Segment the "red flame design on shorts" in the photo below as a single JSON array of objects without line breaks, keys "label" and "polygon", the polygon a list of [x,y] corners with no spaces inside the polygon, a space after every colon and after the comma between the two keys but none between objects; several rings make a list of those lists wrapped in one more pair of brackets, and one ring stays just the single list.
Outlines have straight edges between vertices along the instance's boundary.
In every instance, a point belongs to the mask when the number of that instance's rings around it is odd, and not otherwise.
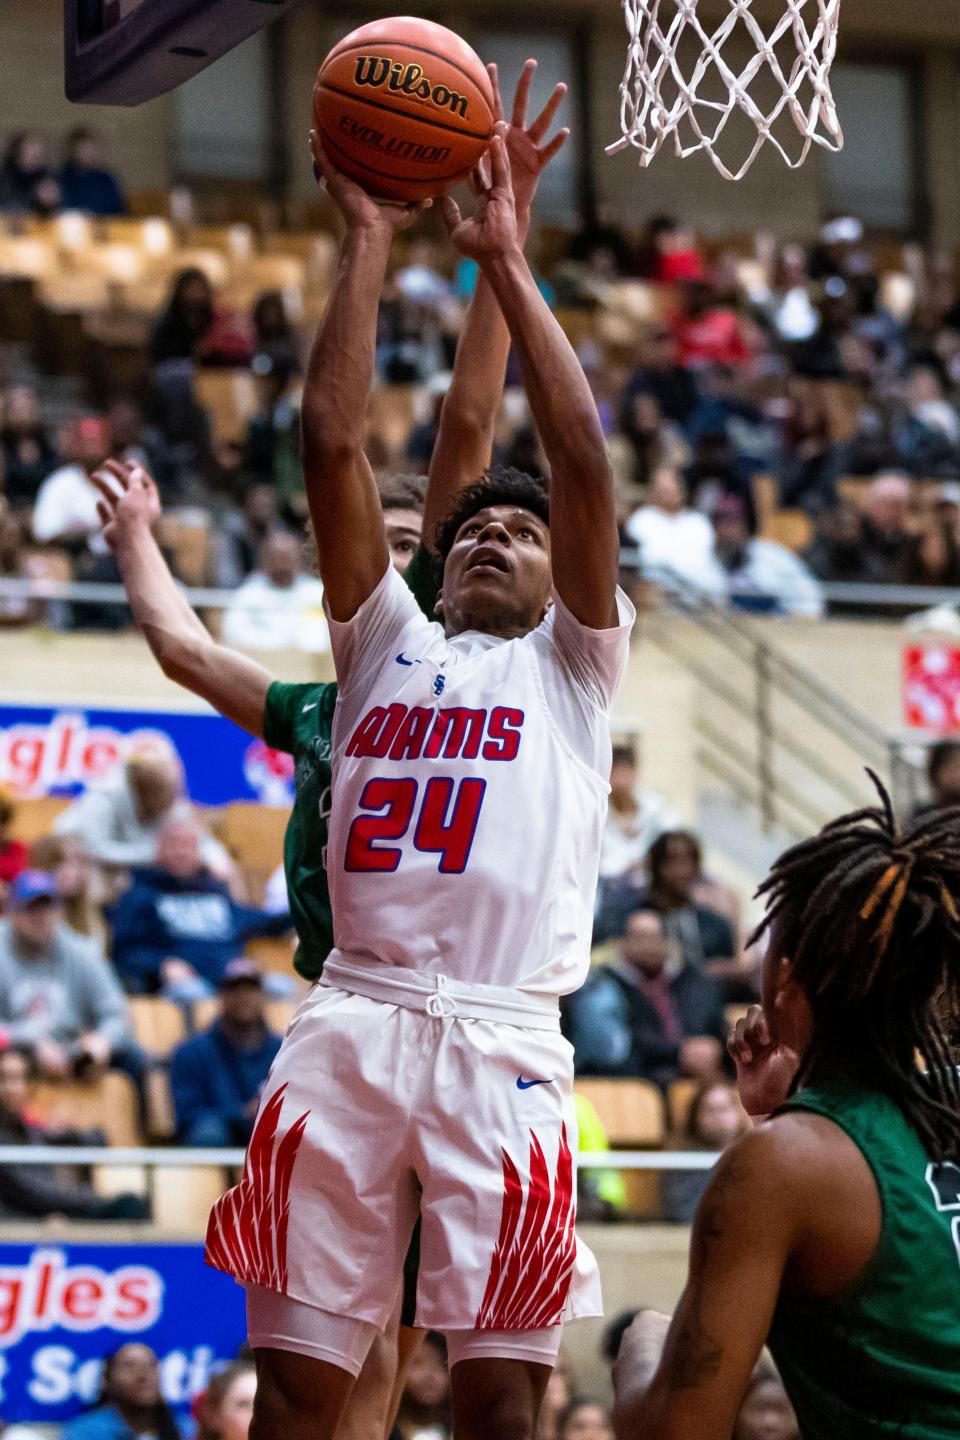
[{"label": "red flame design on shorts", "polygon": [[479,1330],[529,1330],[559,1325],[571,1283],[576,1254],[573,1158],[562,1127],[556,1174],[552,1189],[546,1161],[534,1131],[530,1133],[529,1186],[526,1193],[517,1167],[506,1150],[502,1150],[504,1191],[500,1230],[486,1289],[475,1323]]},{"label": "red flame design on shorts", "polygon": [[206,1239],[206,1260],[209,1265],[246,1282],[285,1294],[287,1281],[287,1236],[290,1182],[296,1158],[310,1112],[302,1114],[277,1144],[277,1133],[286,1087],[281,1086],[261,1109],[247,1151],[243,1181],[219,1199],[211,1212]]}]

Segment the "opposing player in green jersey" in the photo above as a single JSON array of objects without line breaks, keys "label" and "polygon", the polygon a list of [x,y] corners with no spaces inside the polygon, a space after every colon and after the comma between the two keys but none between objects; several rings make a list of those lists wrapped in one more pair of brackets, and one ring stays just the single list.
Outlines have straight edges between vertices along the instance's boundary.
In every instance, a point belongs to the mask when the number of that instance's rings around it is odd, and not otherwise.
[{"label": "opposing player in green jersey", "polygon": [[[105,536],[114,550],[134,615],[165,674],[205,700],[252,735],[295,757],[295,801],[286,837],[284,858],[291,911],[298,935],[297,969],[305,979],[317,980],[334,941],[325,863],[331,778],[330,745],[336,686],[332,684],[283,684],[252,658],[216,643],[177,587],[152,532],[161,514],[157,488],[142,466],[108,461],[93,478],[103,497],[101,508]],[[489,464],[510,346],[509,335],[489,283],[480,275],[460,339],[450,388],[444,403],[424,501],[416,480],[399,476],[380,489],[388,543],[394,563],[427,613],[432,615],[440,586],[433,576],[432,537],[462,488],[476,481]],[[557,85],[539,116],[527,125],[527,107],[537,62],[527,61],[518,84],[507,141],[521,234],[526,238],[538,177],[569,136],[566,128],[546,140],[567,86]],[[415,1345],[410,1299],[406,1293],[397,1367],[396,1347],[374,1346],[338,1431],[337,1440],[382,1440],[399,1398],[399,1380]],[[499,106],[496,66],[490,72]]]},{"label": "opposing player in green jersey", "polygon": [[807,1440],[956,1440],[960,1435],[960,1082],[954,1049],[960,993],[960,808],[936,812],[899,833],[889,798],[878,780],[881,805],[843,817],[781,858],[765,885],[769,939],[761,1006],[739,1023],[731,1042],[743,1104],[762,1123],[722,1155],[695,1219],[688,1284],[672,1320],[643,1312],[625,1338],[616,1374],[618,1435],[624,1440],[728,1440],[760,1349],[768,1342]]}]

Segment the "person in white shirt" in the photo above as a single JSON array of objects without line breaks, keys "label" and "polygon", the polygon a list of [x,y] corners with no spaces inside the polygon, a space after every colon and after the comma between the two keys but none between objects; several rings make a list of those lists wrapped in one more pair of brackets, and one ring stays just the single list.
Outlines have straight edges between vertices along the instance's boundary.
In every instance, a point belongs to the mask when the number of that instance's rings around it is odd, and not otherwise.
[{"label": "person in white shirt", "polygon": [[[110,777],[91,787],[55,819],[55,834],[80,837],[89,855],[102,865],[118,867],[150,866],[154,861],[158,837],[168,822],[192,817],[192,806],[183,793],[183,773],[178,761],[169,755],[134,755]],[[226,849],[209,833],[201,830],[201,855],[205,866],[221,879],[232,879],[236,870]]]},{"label": "person in white shirt", "polygon": [[100,496],[89,477],[110,453],[111,439],[108,423],[99,418],[86,415],[75,422],[71,435],[71,448],[75,457],[74,461],[55,470],[45,479],[38,490],[33,513],[33,537],[40,543],[55,543],[78,549],[86,547],[88,541],[96,537],[99,544],[100,522],[97,506]]},{"label": "person in white shirt", "polygon": [[652,475],[649,501],[631,515],[624,526],[627,537],[640,551],[640,567],[645,577],[668,585],[672,579],[704,590],[704,577],[710,574],[709,562],[713,549],[713,530],[707,517],[687,506],[684,483],[677,470],[661,466]]},{"label": "person in white shirt", "polygon": [[363,450],[364,420],[374,368],[377,316],[394,234],[415,219],[419,208],[378,204],[337,172],[314,135],[315,161],[347,225],[336,282],[311,355],[303,401],[304,469],[338,677],[328,864],[336,942],[320,982],[298,1013],[270,1074],[241,1183],[215,1204],[207,1236],[207,1261],[244,1282],[259,1379],[252,1437],[306,1440],[334,1434],[374,1334],[390,1320],[397,1274],[419,1209],[422,1225],[416,1323],[446,1333],[458,1440],[531,1440],[565,1319],[600,1313],[596,1265],[576,1233],[572,1052],[559,1032],[559,997],[579,987],[588,972],[592,912],[610,771],[609,712],[628,649],[634,611],[617,587],[619,550],[613,479],[594,399],[569,343],[542,298],[523,256],[503,127],[498,126],[487,171],[477,170],[478,214],[465,222],[448,196],[440,202],[455,244],[494,292],[522,366],[530,406],[551,464],[551,493],[520,472],[494,471],[466,492],[434,535],[443,570],[436,622],[427,619],[390,565],[375,480]]},{"label": "person in white shirt", "polygon": [[786,615],[821,618],[825,610],[820,584],[800,558],[781,543],[751,536],[744,504],[737,496],[723,495],[713,510],[715,541],[711,567],[704,572],[702,588],[711,593],[723,588],[727,600],[740,608]]},{"label": "person in white shirt", "polygon": [[652,843],[663,833],[680,828],[680,817],[664,796],[641,785],[637,748],[634,743],[614,745],[612,754],[610,803],[603,833],[599,871],[601,880],[618,878],[638,866],[643,865]]},{"label": "person in white shirt", "polygon": [[329,649],[329,637],[323,610],[323,586],[320,580],[305,573],[302,566],[302,545],[298,538],[281,528],[269,533],[261,547],[258,568],[237,590],[224,614],[223,637],[227,645],[243,649],[262,650],[292,649],[317,653]]}]

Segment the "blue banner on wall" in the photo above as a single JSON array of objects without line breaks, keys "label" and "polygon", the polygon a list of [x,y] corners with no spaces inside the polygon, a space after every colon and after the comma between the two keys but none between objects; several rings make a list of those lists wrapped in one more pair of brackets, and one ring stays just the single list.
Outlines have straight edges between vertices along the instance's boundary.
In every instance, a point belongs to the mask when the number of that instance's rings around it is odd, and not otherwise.
[{"label": "blue banner on wall", "polygon": [[184,1416],[195,1396],[205,1390],[211,1373],[236,1355],[245,1338],[244,1291],[231,1280],[203,1265],[203,1246],[194,1243],[139,1246],[82,1244],[0,1245],[0,1414],[6,1422],[32,1421],[56,1424],[85,1411],[98,1395],[102,1360],[128,1342],[149,1345],[159,1357],[164,1398]]},{"label": "blue banner on wall", "polygon": [[293,758],[274,751],[217,714],[100,709],[0,706],[0,782],[23,796],[74,795],[107,776],[131,754],[158,751],[175,752],[184,768],[188,793],[196,803],[215,807],[239,800],[256,800],[268,805],[288,805],[293,802]]}]

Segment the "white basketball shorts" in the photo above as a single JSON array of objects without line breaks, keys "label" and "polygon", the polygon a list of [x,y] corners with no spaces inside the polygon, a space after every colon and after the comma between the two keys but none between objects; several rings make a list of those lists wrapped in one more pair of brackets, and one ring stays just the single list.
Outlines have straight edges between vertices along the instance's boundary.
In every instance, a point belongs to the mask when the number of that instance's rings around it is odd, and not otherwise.
[{"label": "white basketball shorts", "polygon": [[564,1320],[602,1314],[596,1261],[575,1234],[577,1136],[572,1093],[572,1049],[560,1033],[556,1002],[382,967],[373,970],[331,959],[321,982],[297,1011],[267,1081],[241,1183],[222,1197],[212,1212],[207,1235],[207,1262],[248,1285],[264,1287],[325,1311],[385,1328],[397,1299],[403,1263],[418,1212],[423,1216],[416,1324],[440,1331],[527,1331],[560,1325]]}]

